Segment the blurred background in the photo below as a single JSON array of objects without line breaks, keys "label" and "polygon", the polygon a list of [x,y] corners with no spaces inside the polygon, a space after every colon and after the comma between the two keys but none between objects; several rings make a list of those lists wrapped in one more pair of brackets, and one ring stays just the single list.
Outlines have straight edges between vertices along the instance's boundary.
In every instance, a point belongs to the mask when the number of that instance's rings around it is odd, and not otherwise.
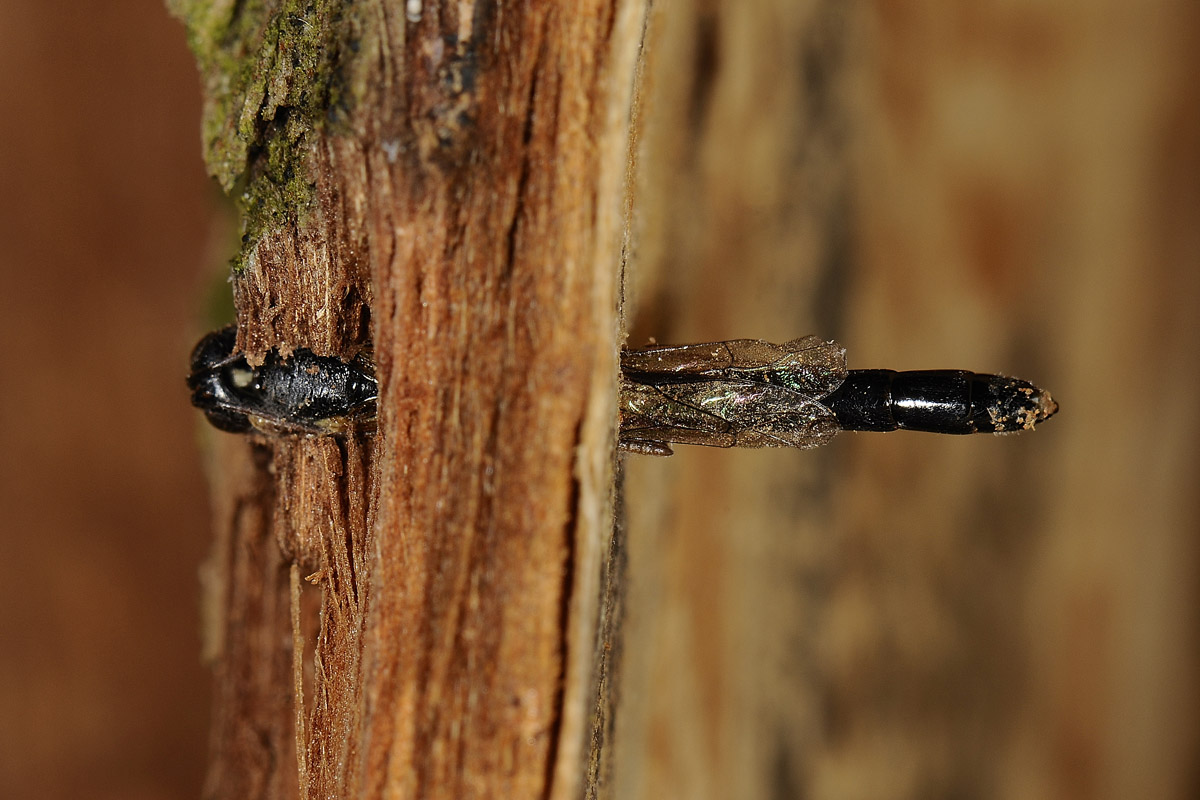
[{"label": "blurred background", "polygon": [[[823,334],[848,346],[851,367],[960,368],[1016,374],[1048,387],[1064,410],[1036,434],[1007,438],[844,435],[821,452],[721,452],[682,448],[671,460],[629,459],[625,476],[630,585],[617,742],[618,798],[1014,798],[1195,797],[1200,793],[1197,602],[1200,522],[1200,17],[1190,2],[992,2],[953,4],[676,0],[656,5],[648,57],[635,246],[626,276],[630,344]],[[210,536],[194,417],[183,384],[187,354],[203,323],[226,230],[199,154],[199,81],[181,29],[155,0],[81,6],[64,0],[10,0],[0,11],[0,322],[5,358],[0,380],[0,542],[11,563],[0,586],[0,787],[10,797],[185,798],[201,793],[209,681],[199,659],[199,571]]]},{"label": "blurred background", "polygon": [[0,452],[0,540],[8,564],[0,591],[0,795],[16,798],[195,798],[200,794],[207,735],[208,676],[200,661],[198,569],[208,548],[208,506],[196,441],[197,424],[183,384],[188,354],[203,321],[204,299],[210,294],[216,191],[205,176],[199,141],[200,89],[182,29],[157,0],[88,4],[59,0],[11,0],[0,7],[0,340],[3,345],[0,404],[5,439]]},{"label": "blurred background", "polygon": [[846,345],[850,367],[960,368],[1022,376],[1052,391],[1063,410],[1035,433],[1005,438],[846,433],[819,452],[678,450],[671,460],[628,459],[624,478],[630,585],[615,768],[619,798],[1191,798],[1200,796],[1198,745],[1200,495],[1200,7],[1188,2],[815,2],[677,0],[657,5],[648,57],[636,236],[624,287],[631,346],[754,337],[779,341],[814,332]]}]

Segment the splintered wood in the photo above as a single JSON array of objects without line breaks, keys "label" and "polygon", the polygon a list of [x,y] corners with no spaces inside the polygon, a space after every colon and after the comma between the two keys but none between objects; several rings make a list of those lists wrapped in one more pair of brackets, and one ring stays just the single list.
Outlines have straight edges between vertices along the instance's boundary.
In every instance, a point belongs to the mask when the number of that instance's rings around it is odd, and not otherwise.
[{"label": "splintered wood", "polygon": [[[341,438],[225,439],[215,458],[219,542],[207,573],[217,697],[207,797],[567,798],[577,796],[604,740],[595,736],[589,717],[610,702],[596,687],[597,624],[611,524],[617,273],[620,264],[631,102],[643,3],[587,2],[480,5],[385,2],[316,4],[292,27],[238,6],[224,33],[275,41],[275,52],[216,36],[189,17],[210,93],[229,90],[228,62],[199,52],[206,45],[261,62],[245,98],[209,104],[209,113],[231,108],[245,125],[207,125],[212,131],[251,131],[263,141],[236,148],[208,144],[210,154],[245,152],[249,196],[271,198],[255,180],[277,173],[292,181],[291,157],[311,176],[311,196],[288,184],[282,225],[251,220],[234,280],[240,342],[252,362],[272,347],[348,357],[371,348],[379,383],[378,432]],[[296,83],[330,75],[328,108],[305,109]],[[277,56],[291,46],[308,72]],[[337,27],[320,38],[299,23]],[[605,661],[603,686],[614,680]]]}]

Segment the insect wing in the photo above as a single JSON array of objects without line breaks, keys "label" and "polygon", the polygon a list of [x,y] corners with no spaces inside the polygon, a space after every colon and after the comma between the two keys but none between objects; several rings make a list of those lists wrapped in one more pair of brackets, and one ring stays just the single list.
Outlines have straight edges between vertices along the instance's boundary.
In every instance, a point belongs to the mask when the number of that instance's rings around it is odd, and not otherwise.
[{"label": "insect wing", "polygon": [[676,442],[721,447],[732,447],[737,443],[734,428],[729,422],[700,407],[682,395],[692,384],[672,384],[660,386],[636,383],[623,378],[621,389],[621,439],[643,442]]},{"label": "insect wing", "polygon": [[761,447],[784,446],[811,448],[825,443],[840,430],[834,414],[814,399],[789,388],[769,383],[721,380],[644,384],[625,379],[622,386],[621,437],[626,442],[670,442],[725,447]]},{"label": "insect wing", "polygon": [[846,376],[844,347],[815,336],[808,336],[782,344],[753,339],[747,339],[679,346],[655,347],[624,351],[621,357],[621,369],[643,383],[664,383],[705,376],[725,380],[779,384],[811,398],[818,398],[836,389]]},{"label": "insect wing", "polygon": [[710,343],[676,346],[656,346],[640,349],[624,350],[621,354],[621,369],[625,372],[653,375],[687,374],[692,375],[715,373],[730,368],[733,364],[733,356],[728,347],[729,342],[714,342]]},{"label": "insect wing", "polygon": [[727,344],[734,359],[734,371],[739,378],[777,384],[814,398],[821,397],[836,389],[846,377],[845,350],[834,342],[825,341],[815,336],[809,336],[778,345],[757,340],[736,340]]}]

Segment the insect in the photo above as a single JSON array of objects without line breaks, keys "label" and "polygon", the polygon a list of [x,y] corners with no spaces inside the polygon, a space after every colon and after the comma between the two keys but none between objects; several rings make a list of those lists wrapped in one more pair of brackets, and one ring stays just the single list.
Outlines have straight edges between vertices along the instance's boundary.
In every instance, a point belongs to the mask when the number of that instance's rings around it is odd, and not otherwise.
[{"label": "insect", "polygon": [[[621,352],[619,445],[623,450],[654,455],[672,455],[671,444],[754,447],[783,446],[810,448],[826,443],[840,430],[868,431],[915,430],[939,433],[1013,432],[1033,428],[1059,409],[1048,393],[1020,379],[952,370],[901,372],[883,369],[846,371],[843,347],[810,335],[784,344],[748,339],[679,346],[655,346]],[[286,358],[271,350],[260,367],[252,367],[234,349],[237,329],[230,327],[206,335],[194,349],[189,380],[193,402],[218,429],[239,433],[256,431],[270,435],[340,435],[353,429],[374,430],[377,395],[373,366],[365,356],[348,362],[299,349]]]},{"label": "insect", "polygon": [[840,430],[869,431],[913,430],[954,434],[983,432],[1006,433],[1029,429],[1053,415],[1059,408],[1048,393],[1023,380],[956,370],[901,372],[883,369],[846,371],[844,347],[810,335],[782,344],[751,339],[678,346],[659,346],[624,351],[621,356],[620,443],[625,450],[655,455],[672,455],[671,444],[680,443],[724,447],[790,446],[809,449],[826,443]]},{"label": "insect", "polygon": [[318,356],[307,349],[297,349],[286,359],[275,350],[267,352],[262,366],[251,367],[243,355],[234,353],[237,328],[230,326],[206,335],[193,350],[188,385],[192,392],[192,404],[203,410],[209,421],[220,430],[237,433],[256,431],[270,435],[332,435],[345,433],[355,427],[366,430],[374,429],[377,385],[371,362],[363,356],[347,362],[335,357]]}]

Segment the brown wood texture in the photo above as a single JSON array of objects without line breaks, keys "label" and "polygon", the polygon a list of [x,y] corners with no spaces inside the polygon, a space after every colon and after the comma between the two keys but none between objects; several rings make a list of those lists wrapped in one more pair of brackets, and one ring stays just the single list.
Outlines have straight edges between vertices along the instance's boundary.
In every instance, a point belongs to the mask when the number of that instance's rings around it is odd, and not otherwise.
[{"label": "brown wood texture", "polygon": [[[228,147],[230,132],[290,136],[313,186],[302,212],[252,221],[234,283],[241,344],[253,357],[272,346],[351,356],[370,341],[380,383],[378,431],[337,439],[223,441],[217,460],[218,543],[208,574],[217,693],[207,797],[569,798],[579,796],[597,758],[593,711],[604,708],[599,598],[610,536],[618,272],[623,234],[631,100],[644,11],[640,3],[582,3],[321,3],[302,8],[280,3],[255,27],[238,7],[219,30],[241,32],[246,42],[207,37],[216,11],[180,5],[207,71],[210,167],[219,175],[230,166],[219,154],[244,153],[246,176],[278,173],[301,197],[271,139]],[[228,53],[250,53],[250,87],[264,74],[263,89],[223,106],[230,65],[203,48],[217,40]],[[327,117],[303,128],[305,82],[334,73]],[[316,42],[315,59],[289,38],[291,30]],[[263,196],[260,182],[246,191],[251,203]]]},{"label": "brown wood texture", "polygon": [[630,568],[615,781],[620,798],[1193,798],[1196,794],[1200,476],[1196,399],[1200,381],[1199,101],[1195,79],[1200,21],[1189,3],[987,3],[677,2],[657,7],[648,41],[638,236],[626,281],[633,345],[821,333],[848,346],[850,367],[962,368],[1018,374],[1044,384],[1063,402],[1060,415],[1034,434],[1007,438],[844,434],[820,452],[715,452],[681,447],[671,460],[629,459],[625,479]]}]

